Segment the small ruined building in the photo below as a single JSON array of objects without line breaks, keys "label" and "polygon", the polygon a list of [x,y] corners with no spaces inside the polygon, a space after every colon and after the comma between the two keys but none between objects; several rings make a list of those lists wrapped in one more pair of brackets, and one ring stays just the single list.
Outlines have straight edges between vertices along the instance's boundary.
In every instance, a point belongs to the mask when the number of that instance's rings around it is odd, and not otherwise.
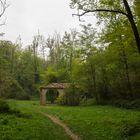
[{"label": "small ruined building", "polygon": [[51,89],[56,89],[57,90],[59,95],[58,94],[58,98],[59,96],[63,96],[64,94],[64,89],[68,87],[70,85],[67,83],[52,83],[48,84],[48,85],[44,87],[40,87],[40,105],[46,105],[46,95],[48,90]]}]

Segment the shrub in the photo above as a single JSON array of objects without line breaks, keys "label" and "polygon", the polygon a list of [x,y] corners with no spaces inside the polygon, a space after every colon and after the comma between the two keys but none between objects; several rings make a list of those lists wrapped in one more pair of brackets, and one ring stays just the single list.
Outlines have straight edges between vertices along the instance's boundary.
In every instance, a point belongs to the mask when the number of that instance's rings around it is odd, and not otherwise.
[{"label": "shrub", "polygon": [[127,137],[136,135],[136,134],[140,133],[140,120],[139,120],[135,122],[125,122],[127,121],[123,122],[122,134],[120,134],[124,137]]},{"label": "shrub", "polygon": [[9,99],[14,99],[25,100],[29,100],[30,98],[30,97],[23,89],[17,81],[13,79],[11,79],[10,82],[10,86],[6,92],[5,90],[1,96],[2,97]]},{"label": "shrub", "polygon": [[57,103],[61,105],[66,105],[66,101],[65,97],[66,99],[65,95],[66,94],[59,96],[58,97],[56,100],[56,104]]},{"label": "shrub", "polygon": [[[8,115],[12,114],[16,116],[22,118],[20,117],[25,118],[29,118],[33,117],[29,114],[23,113],[16,109],[11,109],[7,102],[5,100],[1,99],[0,100],[0,115],[2,113],[6,114],[10,114]],[[6,123],[6,120],[3,122]]]},{"label": "shrub", "polygon": [[22,100],[30,100],[30,97],[27,93],[23,92],[24,93],[20,93],[16,95],[15,99]]},{"label": "shrub", "polygon": [[80,94],[80,90],[73,84],[71,85],[70,86],[70,87],[65,90],[65,94],[60,96],[59,98],[58,96],[57,103],[58,103],[62,105],[65,105],[76,106],[80,104],[80,98],[81,98]]},{"label": "shrub", "polygon": [[25,94],[25,92],[18,82],[15,80],[14,79],[11,85],[11,90],[9,94],[9,97],[7,98],[12,98],[21,100],[25,100],[29,99],[29,94],[28,96],[26,92]]},{"label": "shrub", "polygon": [[120,99],[116,100],[113,100],[107,103],[118,107],[129,109],[135,109],[140,110],[140,100],[125,100]]},{"label": "shrub", "polygon": [[10,108],[7,102],[1,99],[0,100],[0,113],[8,113],[10,110]]},{"label": "shrub", "polygon": [[80,102],[80,105],[87,106],[97,105],[97,102],[95,98],[86,98],[88,99],[83,98]]}]

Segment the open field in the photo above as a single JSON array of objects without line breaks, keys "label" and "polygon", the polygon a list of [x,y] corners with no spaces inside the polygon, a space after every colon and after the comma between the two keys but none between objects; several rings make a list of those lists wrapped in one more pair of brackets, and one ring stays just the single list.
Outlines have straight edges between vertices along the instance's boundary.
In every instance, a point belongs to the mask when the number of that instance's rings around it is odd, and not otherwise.
[{"label": "open field", "polygon": [[1,115],[0,113],[0,140],[70,140],[70,138],[65,134],[61,128],[54,124],[48,119],[40,114],[38,112],[31,102],[18,102],[12,101],[10,103],[13,108],[16,108],[18,105],[18,109],[20,109],[23,113],[24,114],[20,116],[10,115]]},{"label": "open field", "polygon": [[23,113],[23,116],[7,115],[0,114],[0,140],[69,140],[70,138],[65,133],[62,128],[50,121],[47,117],[43,116],[40,112],[42,112],[53,115],[57,117],[62,121],[75,133],[83,140],[139,140],[140,138],[139,126],[140,116],[140,112],[137,111],[121,109],[108,106],[92,106],[86,107],[82,106],[78,107],[65,107],[53,105],[43,106],[39,106],[39,102],[35,101],[9,101],[10,107],[18,109]]}]

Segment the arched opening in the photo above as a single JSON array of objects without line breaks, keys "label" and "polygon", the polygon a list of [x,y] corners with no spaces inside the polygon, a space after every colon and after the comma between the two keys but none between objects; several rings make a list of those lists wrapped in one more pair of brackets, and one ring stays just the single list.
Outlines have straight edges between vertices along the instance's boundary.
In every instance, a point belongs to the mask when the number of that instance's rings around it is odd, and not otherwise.
[{"label": "arched opening", "polygon": [[59,91],[56,89],[48,89],[46,93],[46,102],[49,103],[54,104],[56,100],[59,95]]},{"label": "arched opening", "polygon": [[[69,84],[67,83],[51,83],[49,84],[45,87],[40,87],[40,105],[46,105],[46,99],[48,101],[48,96],[51,96],[49,98],[50,98],[54,97],[53,98],[51,102],[53,103],[57,97],[60,97],[64,95],[64,90],[67,86],[68,87]],[[49,90],[49,95],[47,95],[48,93]],[[52,91],[53,89],[53,93]]]}]

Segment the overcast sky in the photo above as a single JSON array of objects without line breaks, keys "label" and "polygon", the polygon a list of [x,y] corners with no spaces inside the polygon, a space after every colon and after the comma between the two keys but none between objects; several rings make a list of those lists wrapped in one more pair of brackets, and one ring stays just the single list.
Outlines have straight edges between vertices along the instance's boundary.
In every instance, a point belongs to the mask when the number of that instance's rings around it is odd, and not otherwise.
[{"label": "overcast sky", "polygon": [[72,17],[72,14],[77,12],[69,8],[69,6],[70,0],[8,0],[8,3],[10,3],[10,7],[8,7],[4,16],[7,16],[6,25],[1,27],[1,31],[5,33],[4,37],[1,37],[1,39],[10,40],[14,42],[19,35],[21,36],[23,44],[26,45],[31,43],[34,35],[36,35],[38,31],[46,37],[50,34],[51,35],[56,31],[62,33],[65,31],[67,31],[71,28],[78,28],[78,25],[81,24],[78,20],[78,18],[76,17]]}]

